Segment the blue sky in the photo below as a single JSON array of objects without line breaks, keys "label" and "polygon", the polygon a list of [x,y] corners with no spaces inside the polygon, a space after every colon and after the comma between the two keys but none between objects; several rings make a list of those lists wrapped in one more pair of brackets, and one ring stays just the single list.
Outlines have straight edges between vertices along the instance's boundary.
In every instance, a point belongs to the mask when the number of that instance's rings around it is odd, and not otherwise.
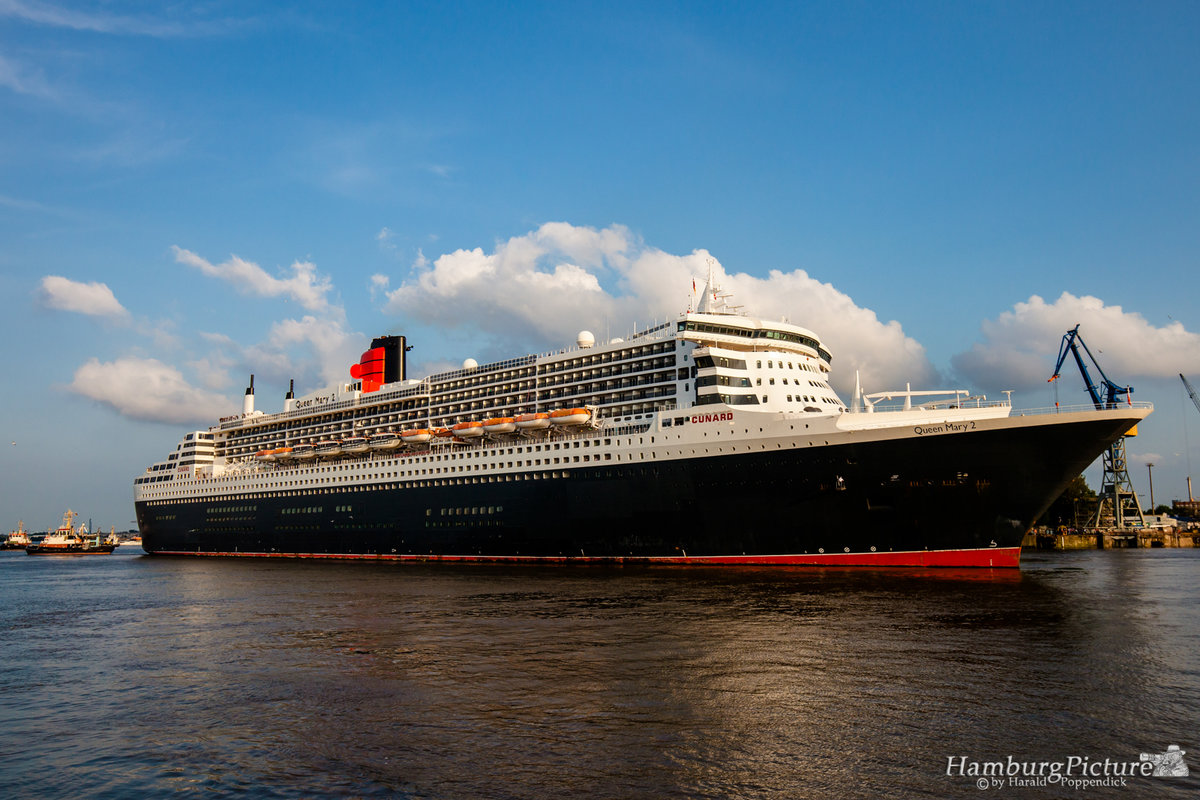
[{"label": "blue sky", "polygon": [[846,396],[859,367],[869,391],[913,385],[1013,391],[1018,407],[1084,401],[1077,375],[1046,385],[1062,333],[1078,322],[1109,375],[1158,408],[1128,449],[1136,489],[1148,496],[1145,461],[1154,461],[1156,501],[1186,496],[1185,476],[1200,466],[1200,420],[1176,374],[1200,381],[1197,255],[1200,250],[1200,7],[1193,3],[558,3],[401,5],[72,3],[0,0],[0,286],[5,296],[0,514],[44,529],[69,505],[105,526],[130,524],[132,478],[171,449],[182,433],[238,408],[249,372],[255,372],[259,408],[277,410],[290,377],[305,391],[342,378],[371,335],[408,332],[417,371],[547,349],[571,342],[580,327],[613,334],[679,312],[709,257],[747,309],[814,328],[834,349],[835,384]]}]

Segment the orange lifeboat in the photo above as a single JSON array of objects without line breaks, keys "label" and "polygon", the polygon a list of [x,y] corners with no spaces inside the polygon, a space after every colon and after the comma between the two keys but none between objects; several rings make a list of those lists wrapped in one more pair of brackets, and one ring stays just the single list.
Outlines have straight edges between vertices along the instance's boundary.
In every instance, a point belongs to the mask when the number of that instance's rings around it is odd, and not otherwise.
[{"label": "orange lifeboat", "polygon": [[550,413],[550,421],[557,426],[575,426],[587,423],[591,417],[591,413],[586,408],[574,408],[570,409],[559,409]]},{"label": "orange lifeboat", "polygon": [[483,431],[489,434],[504,434],[513,433],[516,429],[516,420],[512,417],[498,417],[485,420],[483,424]]},{"label": "orange lifeboat", "polygon": [[482,436],[484,432],[483,427],[483,423],[476,421],[459,422],[452,427],[453,435],[463,438],[474,438]]},{"label": "orange lifeboat", "polygon": [[418,444],[430,441],[433,437],[433,431],[426,429],[409,429],[401,432],[400,437],[403,442],[407,444]]},{"label": "orange lifeboat", "polygon": [[442,428],[435,428],[432,432],[435,437],[442,438],[451,438],[454,436],[454,432],[448,428],[440,427]]},{"label": "orange lifeboat", "polygon": [[515,424],[517,428],[524,430],[536,430],[548,428],[550,424],[550,415],[546,413],[529,413],[520,415],[515,418]]},{"label": "orange lifeboat", "polygon": [[274,450],[261,450],[256,453],[256,459],[263,462],[271,462],[275,460],[275,455]]},{"label": "orange lifeboat", "polygon": [[292,458],[293,448],[289,447],[281,447],[273,451],[276,460],[281,461],[291,460]]}]

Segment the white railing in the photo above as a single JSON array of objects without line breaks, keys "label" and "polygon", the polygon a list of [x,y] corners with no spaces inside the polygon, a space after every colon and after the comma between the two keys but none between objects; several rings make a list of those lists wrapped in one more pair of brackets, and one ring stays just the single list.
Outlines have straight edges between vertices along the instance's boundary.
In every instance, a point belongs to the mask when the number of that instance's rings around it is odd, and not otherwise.
[{"label": "white railing", "polygon": [[[1093,404],[1060,405],[1027,409],[1014,409],[1011,416],[1032,416],[1064,413],[1093,412],[1098,411]],[[1115,404],[1112,408],[1103,410],[1141,409],[1153,410],[1153,403],[1148,401],[1135,401],[1131,403],[1124,402]]]}]

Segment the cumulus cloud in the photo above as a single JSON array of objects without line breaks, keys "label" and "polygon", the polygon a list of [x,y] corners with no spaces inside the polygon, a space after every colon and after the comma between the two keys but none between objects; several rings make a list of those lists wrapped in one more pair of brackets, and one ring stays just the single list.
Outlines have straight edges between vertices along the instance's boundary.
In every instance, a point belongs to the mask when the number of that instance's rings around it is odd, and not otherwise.
[{"label": "cumulus cloud", "polygon": [[905,335],[898,322],[881,322],[872,310],[857,306],[849,296],[799,270],[771,272],[766,278],[727,272],[705,249],[679,256],[646,245],[622,225],[599,229],[552,221],[529,233],[498,243],[490,253],[478,248],[447,253],[430,262],[422,257],[402,284],[388,293],[384,311],[447,327],[471,327],[508,347],[543,349],[571,342],[581,327],[623,335],[628,328],[671,317],[695,301],[693,278],[702,290],[710,263],[719,284],[750,314],[770,319],[784,317],[817,333],[835,355],[834,385],[845,394],[854,386],[854,369],[859,369],[869,390],[895,388],[910,380],[919,386],[939,380],[921,345]]},{"label": "cumulus cloud", "polygon": [[207,425],[220,416],[237,410],[228,397],[191,386],[179,370],[156,359],[126,357],[105,363],[93,357],[77,369],[69,388],[76,393],[110,406],[122,415],[141,420],[181,424]]},{"label": "cumulus cloud", "polygon": [[[1051,304],[1036,295],[982,325],[982,339],[969,350],[953,357],[952,364],[957,372],[987,388],[1028,389],[1044,384],[1052,372],[1063,335],[1077,324],[1088,347],[1112,380],[1122,383],[1131,383],[1148,378],[1174,378],[1178,372],[1200,372],[1200,335],[1187,331],[1179,321],[1160,327],[1152,326],[1141,314],[1126,311],[1119,305],[1106,305],[1101,299],[1090,296],[1076,296],[1065,292]],[[1070,372],[1077,371],[1072,362]]]},{"label": "cumulus cloud", "polygon": [[266,297],[276,297],[283,296],[298,301],[306,310],[319,312],[331,309],[326,296],[332,288],[330,277],[317,275],[315,263],[296,261],[290,267],[290,275],[281,278],[272,276],[256,264],[232,255],[229,260],[221,264],[214,264],[192,252],[173,245],[176,261],[199,270],[205,275],[226,281],[243,293]]},{"label": "cumulus cloud", "polygon": [[43,305],[54,309],[104,317],[123,318],[128,316],[127,310],[118,302],[110,288],[106,284],[98,282],[82,283],[61,276],[49,275],[44,277],[41,282],[40,294]]},{"label": "cumulus cloud", "polygon": [[368,342],[363,334],[347,330],[344,324],[337,319],[306,316],[301,319],[288,319],[273,323],[266,341],[250,349],[247,354],[251,363],[271,363],[276,365],[272,370],[284,377],[279,367],[287,367],[288,377],[299,377],[303,382],[318,381],[317,385],[326,385],[350,380],[349,371],[350,365],[357,362],[362,351],[366,349]]}]

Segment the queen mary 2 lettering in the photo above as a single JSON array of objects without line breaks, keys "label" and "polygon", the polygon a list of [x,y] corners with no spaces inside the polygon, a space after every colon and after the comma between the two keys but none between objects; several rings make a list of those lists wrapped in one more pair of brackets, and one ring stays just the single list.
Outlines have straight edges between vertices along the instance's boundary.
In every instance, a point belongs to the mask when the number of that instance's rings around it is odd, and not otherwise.
[{"label": "queen mary 2 lettering", "polygon": [[711,278],[699,306],[664,324],[601,344],[582,331],[574,348],[457,369],[414,379],[407,376],[405,337],[379,337],[350,369],[348,381],[298,398],[290,390],[279,412],[256,410],[252,379],[241,413],[184,436],[173,451],[134,480],[134,500],[144,549],[150,554],[408,560],[863,566],[1018,567],[1021,537],[1066,485],[1114,441],[1151,412],[1149,404],[1023,412],[961,391],[861,393],[845,404],[829,384],[832,356],[816,333],[796,325],[728,313]]}]

